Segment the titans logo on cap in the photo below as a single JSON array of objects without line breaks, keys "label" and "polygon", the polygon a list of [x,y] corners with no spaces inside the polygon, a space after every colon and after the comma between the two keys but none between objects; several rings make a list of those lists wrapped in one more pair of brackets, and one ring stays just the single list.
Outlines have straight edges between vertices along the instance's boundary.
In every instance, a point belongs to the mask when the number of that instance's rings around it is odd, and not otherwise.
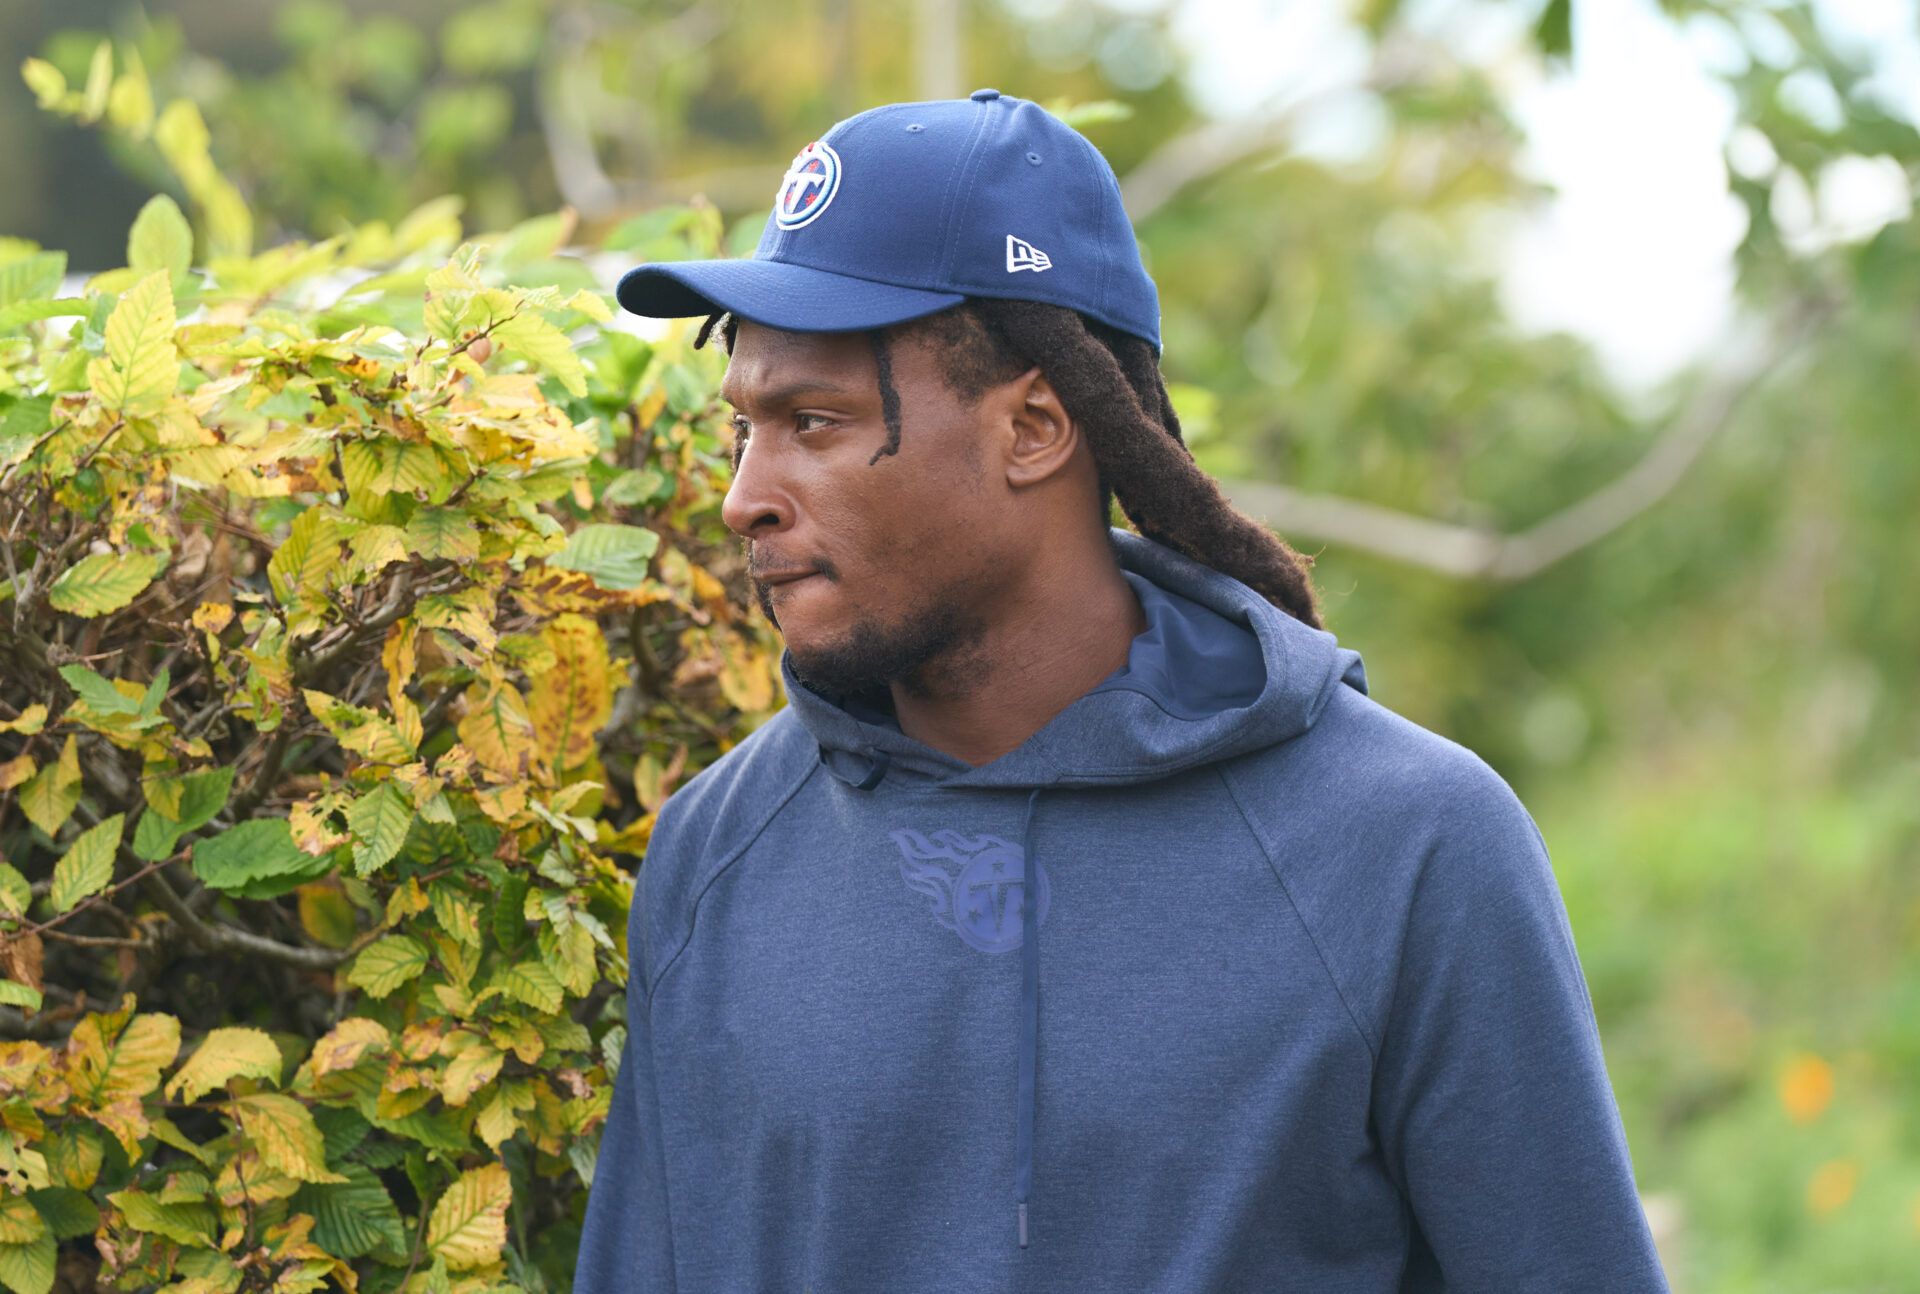
[{"label": "titans logo on cap", "polygon": [[820,140],[809,144],[796,156],[786,172],[775,205],[776,224],[783,230],[797,229],[816,219],[831,203],[839,188],[842,172],[841,159],[831,146]]}]

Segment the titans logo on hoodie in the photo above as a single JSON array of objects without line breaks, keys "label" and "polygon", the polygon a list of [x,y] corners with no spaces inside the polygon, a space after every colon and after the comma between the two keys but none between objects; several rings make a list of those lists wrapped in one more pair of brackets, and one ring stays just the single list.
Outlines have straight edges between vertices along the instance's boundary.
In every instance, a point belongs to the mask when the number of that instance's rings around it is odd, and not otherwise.
[{"label": "titans logo on hoodie", "polygon": [[639,875],[629,926],[628,1032],[597,1160],[576,1277],[580,1294],[1112,1292],[1665,1291],[1573,938],[1543,838],[1508,784],[1475,754],[1373,701],[1358,653],[1278,610],[1245,586],[1147,539],[1115,529],[1112,544],[1149,620],[1125,664],[1008,754],[978,768],[902,734],[888,710],[810,691],[783,662],[789,705],[664,804]]}]

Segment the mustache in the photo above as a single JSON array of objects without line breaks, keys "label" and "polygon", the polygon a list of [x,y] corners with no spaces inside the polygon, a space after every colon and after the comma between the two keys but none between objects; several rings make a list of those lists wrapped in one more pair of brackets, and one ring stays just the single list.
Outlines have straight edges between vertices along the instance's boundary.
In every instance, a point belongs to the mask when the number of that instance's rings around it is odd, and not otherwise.
[{"label": "mustache", "polygon": [[746,545],[745,550],[748,578],[757,584],[761,584],[769,574],[778,574],[806,570],[815,571],[829,580],[837,580],[839,575],[837,567],[828,559],[821,557],[805,560],[792,560],[769,554],[766,550]]}]

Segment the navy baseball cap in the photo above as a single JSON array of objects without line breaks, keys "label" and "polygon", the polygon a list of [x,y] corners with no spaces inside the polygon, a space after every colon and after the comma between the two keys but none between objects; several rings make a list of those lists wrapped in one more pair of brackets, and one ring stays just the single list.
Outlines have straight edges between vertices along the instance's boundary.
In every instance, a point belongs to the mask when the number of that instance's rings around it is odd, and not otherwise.
[{"label": "navy baseball cap", "polygon": [[616,299],[627,312],[670,319],[728,311],[738,317],[785,331],[824,332],[874,328],[918,318],[978,296],[1039,301],[1068,307],[1161,348],[1158,292],[1145,269],[1112,166],[1082,134],[1032,102],[983,88],[965,99],[888,104],[848,117],[801,150],[787,170],[752,258],[645,264],[631,269],[617,282]]}]

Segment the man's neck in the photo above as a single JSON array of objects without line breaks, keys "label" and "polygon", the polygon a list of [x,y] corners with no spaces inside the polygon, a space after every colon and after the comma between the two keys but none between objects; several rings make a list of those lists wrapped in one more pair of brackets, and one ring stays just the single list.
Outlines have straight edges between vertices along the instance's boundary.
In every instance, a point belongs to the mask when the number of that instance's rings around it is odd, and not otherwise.
[{"label": "man's neck", "polygon": [[934,662],[912,688],[896,682],[891,688],[896,718],[903,733],[978,767],[1014,749],[1128,660],[1132,640],[1147,629],[1147,618],[1131,585],[1116,565],[1096,565],[1097,577],[1063,569],[996,610],[995,623],[961,660]]}]

